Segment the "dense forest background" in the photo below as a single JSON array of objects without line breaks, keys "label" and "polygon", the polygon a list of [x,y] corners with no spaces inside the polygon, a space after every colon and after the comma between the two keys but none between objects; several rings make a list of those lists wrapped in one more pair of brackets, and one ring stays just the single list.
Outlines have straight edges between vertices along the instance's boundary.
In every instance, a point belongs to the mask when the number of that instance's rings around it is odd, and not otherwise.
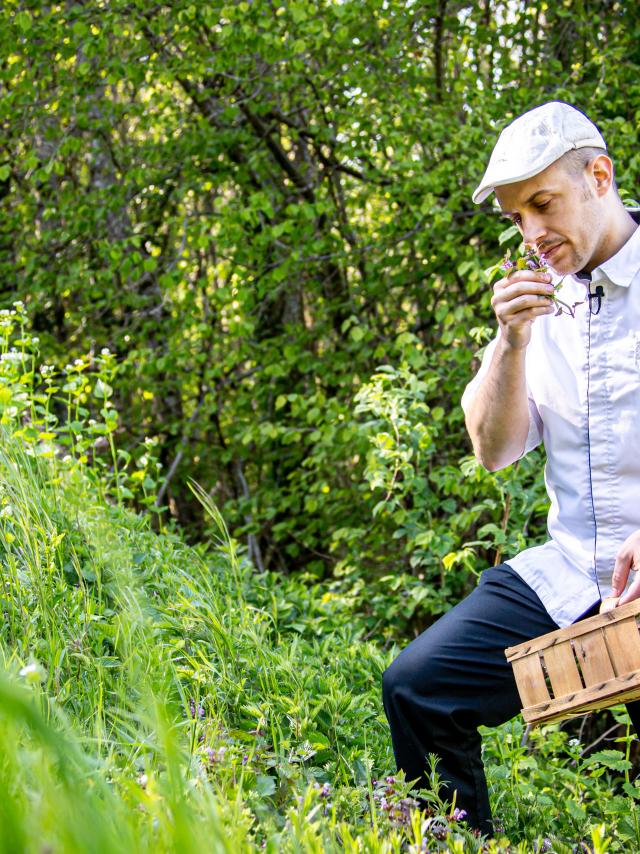
[{"label": "dense forest background", "polygon": [[[623,196],[634,196],[640,170],[636,119],[640,110],[640,21],[636,4],[596,0],[555,2],[386,2],[228,2],[121,0],[54,3],[9,0],[0,11],[0,287],[3,304],[24,300],[41,348],[77,394],[78,405],[90,416],[100,404],[83,384],[83,370],[108,347],[113,367],[111,422],[122,464],[132,475],[122,494],[136,506],[155,506],[158,527],[178,525],[193,543],[207,535],[207,520],[187,483],[193,477],[215,502],[256,567],[345,583],[371,612],[373,629],[437,615],[474,582],[474,573],[544,533],[545,502],[540,451],[505,472],[490,476],[473,462],[458,399],[477,366],[476,352],[492,335],[490,287],[484,272],[505,250],[497,241],[504,228],[489,202],[476,208],[470,200],[498,131],[515,115],[548,99],[565,99],[590,114],[609,142]],[[112,467],[108,443],[100,437],[86,447],[86,457]]]}]

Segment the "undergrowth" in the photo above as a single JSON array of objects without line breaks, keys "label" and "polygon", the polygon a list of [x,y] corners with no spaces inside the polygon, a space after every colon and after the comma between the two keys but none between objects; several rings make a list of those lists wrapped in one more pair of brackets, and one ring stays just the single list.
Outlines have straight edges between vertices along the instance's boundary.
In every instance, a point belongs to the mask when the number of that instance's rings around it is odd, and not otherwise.
[{"label": "undergrowth", "polygon": [[[38,372],[19,310],[5,315],[5,338],[0,374],[0,554],[3,562],[0,577],[0,852],[251,852],[599,851],[640,851],[636,787],[632,779],[632,741],[623,709],[615,711],[624,734],[591,750],[561,724],[526,733],[518,720],[485,734],[485,755],[498,828],[497,839],[486,841],[469,831],[459,810],[439,799],[437,773],[432,769],[430,788],[421,793],[432,806],[421,812],[403,775],[396,775],[380,693],[381,675],[405,640],[376,634],[348,583],[256,572],[206,493],[197,483],[190,484],[211,518],[210,544],[189,547],[177,531],[153,529],[153,461],[145,457],[138,466],[118,455],[109,398],[111,362],[82,365],[82,384],[53,381],[51,371]],[[60,393],[77,403],[71,422],[55,414]],[[138,482],[148,508],[138,513],[125,506]],[[95,443],[106,436],[110,466],[91,460]],[[94,413],[96,387],[102,419],[87,425]]]}]

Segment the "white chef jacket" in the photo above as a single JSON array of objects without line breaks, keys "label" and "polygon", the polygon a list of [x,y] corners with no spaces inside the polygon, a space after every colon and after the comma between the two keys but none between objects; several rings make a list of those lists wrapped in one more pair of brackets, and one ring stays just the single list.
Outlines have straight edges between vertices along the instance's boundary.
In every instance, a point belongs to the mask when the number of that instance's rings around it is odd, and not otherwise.
[{"label": "white chef jacket", "polygon": [[[591,313],[588,300],[575,309],[575,315],[545,315],[535,320],[525,359],[529,414],[529,430],[523,456],[543,441],[546,452],[545,481],[550,503],[547,526],[550,539],[545,544],[525,550],[505,560],[537,594],[554,621],[562,628],[572,623],[601,598],[610,595],[616,554],[626,538],[640,527],[640,227],[618,253],[592,272],[591,293],[601,284],[604,291],[599,314]],[[465,410],[488,369],[500,332],[486,348],[479,372],[463,392],[462,405]],[[584,299],[589,286],[575,276],[566,276],[557,296],[569,304]],[[592,312],[597,309],[598,299],[591,300]]]}]

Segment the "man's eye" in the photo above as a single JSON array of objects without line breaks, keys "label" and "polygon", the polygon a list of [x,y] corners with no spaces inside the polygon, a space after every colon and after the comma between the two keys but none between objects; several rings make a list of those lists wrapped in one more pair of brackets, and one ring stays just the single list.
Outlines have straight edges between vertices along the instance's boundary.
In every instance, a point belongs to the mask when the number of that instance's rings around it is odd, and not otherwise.
[{"label": "man's eye", "polygon": [[549,201],[547,201],[542,203],[538,203],[534,206],[539,210],[543,210],[549,205]]}]

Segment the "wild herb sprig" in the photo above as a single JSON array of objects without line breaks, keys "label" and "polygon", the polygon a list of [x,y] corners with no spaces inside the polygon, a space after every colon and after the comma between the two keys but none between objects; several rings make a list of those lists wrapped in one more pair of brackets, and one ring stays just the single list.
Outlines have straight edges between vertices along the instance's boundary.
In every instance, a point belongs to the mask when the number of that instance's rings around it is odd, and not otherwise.
[{"label": "wild herb sprig", "polygon": [[[548,272],[549,268],[544,254],[538,255],[534,249],[527,249],[524,254],[512,261],[510,249],[507,251],[499,267],[501,271],[506,272],[508,276],[517,271],[524,270],[530,270],[534,272]],[[557,295],[558,290],[562,287],[565,277],[564,275],[561,280],[554,286],[554,293],[550,297],[558,307],[555,316],[565,313],[575,318],[575,311],[576,307],[584,303],[586,298],[570,305],[559,298]]]}]

